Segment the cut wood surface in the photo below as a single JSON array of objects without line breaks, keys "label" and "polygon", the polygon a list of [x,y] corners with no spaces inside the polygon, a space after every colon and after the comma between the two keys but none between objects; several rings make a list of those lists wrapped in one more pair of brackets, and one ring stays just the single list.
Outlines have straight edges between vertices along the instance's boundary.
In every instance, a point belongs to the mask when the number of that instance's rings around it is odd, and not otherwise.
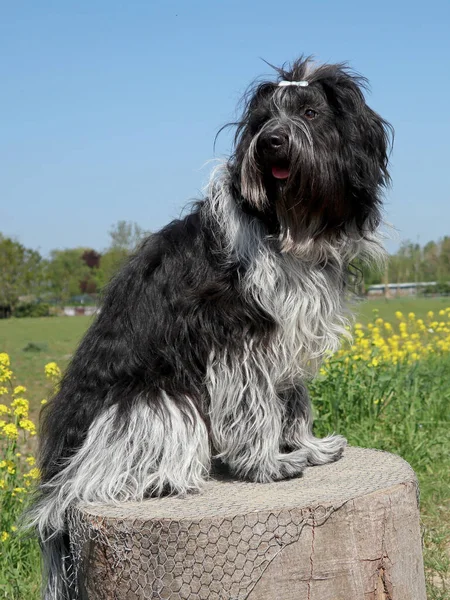
[{"label": "cut wood surface", "polygon": [[226,479],[213,479],[206,484],[202,493],[182,498],[150,499],[141,503],[126,503],[113,506],[79,504],[68,517],[72,551],[76,560],[80,598],[92,600],[184,599],[237,600],[426,600],[419,520],[417,480],[410,466],[398,456],[374,450],[347,448],[342,459],[330,465],[308,468],[301,478],[269,484],[255,484]]}]

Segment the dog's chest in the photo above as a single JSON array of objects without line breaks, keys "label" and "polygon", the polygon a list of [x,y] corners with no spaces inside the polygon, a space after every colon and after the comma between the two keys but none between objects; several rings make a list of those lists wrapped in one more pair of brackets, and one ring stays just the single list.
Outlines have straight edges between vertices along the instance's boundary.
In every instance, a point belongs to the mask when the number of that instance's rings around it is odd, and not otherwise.
[{"label": "dog's chest", "polygon": [[344,294],[344,267],[338,263],[314,264],[304,262],[289,255],[273,256],[267,254],[256,261],[248,276],[247,282],[248,290],[264,311],[271,315],[276,324],[276,329],[271,344],[271,352],[281,372],[294,372],[298,370],[310,370],[311,365],[318,363],[324,355],[337,349],[347,324]]}]

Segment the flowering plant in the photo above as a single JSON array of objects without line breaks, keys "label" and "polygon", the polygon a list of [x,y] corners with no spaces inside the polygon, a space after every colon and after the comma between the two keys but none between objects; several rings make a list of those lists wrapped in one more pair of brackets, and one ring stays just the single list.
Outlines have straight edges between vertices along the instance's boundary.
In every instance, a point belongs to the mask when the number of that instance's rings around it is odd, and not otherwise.
[{"label": "flowering plant", "polygon": [[[24,386],[14,384],[14,374],[11,367],[9,354],[0,353],[0,556],[8,552],[8,546],[16,544],[15,537],[18,520],[23,510],[26,500],[40,476],[32,450],[34,446],[33,439],[37,433],[35,424],[29,415],[29,402],[25,397],[27,390]],[[60,371],[56,363],[50,363],[45,366],[45,375],[54,382],[60,379]],[[42,400],[40,404],[45,404],[47,400]]]}]

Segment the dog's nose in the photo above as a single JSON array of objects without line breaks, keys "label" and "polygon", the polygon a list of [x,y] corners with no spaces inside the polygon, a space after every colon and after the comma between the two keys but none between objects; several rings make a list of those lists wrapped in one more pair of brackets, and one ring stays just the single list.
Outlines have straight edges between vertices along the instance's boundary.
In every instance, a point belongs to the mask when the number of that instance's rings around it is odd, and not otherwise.
[{"label": "dog's nose", "polygon": [[271,147],[276,149],[282,146],[284,142],[284,138],[280,135],[276,134],[272,134],[269,138],[269,143]]}]

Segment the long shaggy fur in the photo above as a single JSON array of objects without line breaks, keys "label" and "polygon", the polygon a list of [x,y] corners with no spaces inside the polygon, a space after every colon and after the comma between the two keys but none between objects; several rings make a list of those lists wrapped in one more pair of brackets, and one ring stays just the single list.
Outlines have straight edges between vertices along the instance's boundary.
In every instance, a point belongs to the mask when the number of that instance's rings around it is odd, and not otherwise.
[{"label": "long shaggy fur", "polygon": [[150,495],[181,494],[200,489],[214,456],[225,464],[234,476],[264,483],[299,475],[306,466],[323,464],[340,458],[346,440],[334,434],[319,440],[312,435],[311,409],[305,383],[315,373],[324,355],[337,349],[341,338],[347,334],[348,315],[345,302],[349,263],[357,257],[371,258],[383,255],[374,233],[380,221],[381,189],[388,182],[387,159],[390,126],[366,105],[361,87],[364,81],[342,65],[314,66],[309,59],[300,59],[288,69],[278,69],[279,80],[308,82],[308,86],[278,86],[278,81],[261,83],[251,90],[237,129],[234,156],[213,174],[204,199],[198,202],[190,214],[149,237],[109,285],[100,312],[77,351],[42,421],[40,461],[43,482],[30,518],[38,530],[46,565],[45,600],[77,600],[83,583],[75,580],[66,527],[67,510],[76,502],[112,502],[143,499]]}]

